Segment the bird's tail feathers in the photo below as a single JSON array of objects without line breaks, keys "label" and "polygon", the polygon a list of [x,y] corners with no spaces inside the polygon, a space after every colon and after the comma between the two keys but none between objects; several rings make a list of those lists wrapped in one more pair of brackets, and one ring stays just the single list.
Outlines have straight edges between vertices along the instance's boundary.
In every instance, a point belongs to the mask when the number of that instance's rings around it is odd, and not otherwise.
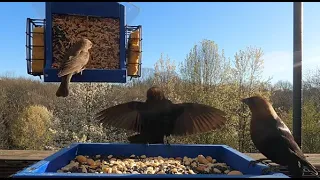
[{"label": "bird's tail feathers", "polygon": [[56,96],[59,97],[67,97],[69,94],[69,83],[71,79],[72,75],[68,74],[70,75],[63,76],[61,79],[61,82],[59,87],[56,93]]},{"label": "bird's tail feathers", "polygon": [[315,168],[317,167],[315,167],[309,162],[305,159],[303,159],[299,157],[301,165],[306,166],[311,172],[311,173],[319,178],[320,178],[318,172],[319,171]]}]

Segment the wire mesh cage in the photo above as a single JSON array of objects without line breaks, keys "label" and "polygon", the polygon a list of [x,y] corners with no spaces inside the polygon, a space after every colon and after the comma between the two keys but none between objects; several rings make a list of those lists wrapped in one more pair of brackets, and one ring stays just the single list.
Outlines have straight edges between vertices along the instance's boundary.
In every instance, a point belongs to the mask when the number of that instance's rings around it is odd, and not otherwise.
[{"label": "wire mesh cage", "polygon": [[27,73],[34,76],[39,76],[43,75],[43,71],[45,63],[45,49],[44,51],[45,38],[44,33],[45,35],[45,19],[35,19],[27,18],[26,29],[26,53],[27,69]]},{"label": "wire mesh cage", "polygon": [[125,54],[125,7],[115,2],[91,3],[93,2],[79,2],[75,3],[69,2],[46,2],[46,27],[55,27],[54,29],[50,28],[46,28],[46,64],[44,70],[44,82],[58,82],[62,80],[57,75],[60,68],[61,62],[67,49],[69,49],[71,44],[83,37],[87,38],[94,44],[90,50],[90,56],[89,61],[82,74],[76,74],[72,77],[71,82],[97,82],[120,83],[126,83]]},{"label": "wire mesh cage", "polygon": [[126,56],[126,61],[127,75],[131,77],[132,78],[136,78],[141,77],[141,71],[142,45],[142,26],[126,26],[126,32],[125,36],[126,42],[126,47],[127,51]]}]

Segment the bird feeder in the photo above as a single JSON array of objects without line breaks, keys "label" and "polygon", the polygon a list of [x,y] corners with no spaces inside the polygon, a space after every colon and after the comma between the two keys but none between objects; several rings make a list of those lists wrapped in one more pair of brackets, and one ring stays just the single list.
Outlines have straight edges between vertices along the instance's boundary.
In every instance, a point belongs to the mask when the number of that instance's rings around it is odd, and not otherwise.
[{"label": "bird feeder", "polygon": [[[195,145],[172,144],[170,146],[162,144],[136,144],[114,143],[75,143],[69,145],[48,157],[19,171],[11,176],[14,178],[196,178],[242,178],[289,178],[288,176],[282,173],[272,172],[266,175],[262,174],[262,170],[269,167],[268,166],[260,163],[252,167],[248,166],[248,165],[253,159],[242,153],[226,145],[193,144]],[[115,157],[124,157],[132,159],[132,153],[136,157],[146,156],[144,162],[148,161],[149,157],[154,157],[166,159],[182,157],[194,158],[200,155],[213,157],[215,161],[225,164],[224,171],[219,172],[218,168],[220,169],[218,164],[212,167],[210,165],[208,170],[213,169],[214,171],[204,173],[199,170],[193,174],[189,174],[190,170],[184,169],[188,172],[181,174],[168,174],[164,173],[152,174],[145,174],[123,173],[119,174],[113,173],[98,173],[78,171],[74,173],[75,170],[79,170],[74,166],[70,166],[70,161],[77,161],[75,157],[84,156],[95,157],[99,155],[103,158],[111,155]],[[225,174],[228,167],[232,167],[233,171],[230,171],[229,174]],[[72,173],[66,173],[66,169]],[[199,164],[199,167],[204,166]],[[117,166],[115,163],[113,167]]]},{"label": "bird feeder", "polygon": [[126,83],[127,76],[133,78],[137,78],[141,76],[141,56],[142,48],[141,40],[142,30],[141,26],[127,26],[125,22],[125,6],[116,2],[45,2],[45,19],[27,19],[26,40],[26,49],[27,71],[29,75],[44,77],[44,82],[59,82],[62,80],[58,76],[60,65],[68,48],[79,39],[83,37],[87,38],[93,43],[93,47],[89,50],[90,54],[90,58],[85,70],[81,74],[77,74],[72,77],[71,82],[99,82]]}]

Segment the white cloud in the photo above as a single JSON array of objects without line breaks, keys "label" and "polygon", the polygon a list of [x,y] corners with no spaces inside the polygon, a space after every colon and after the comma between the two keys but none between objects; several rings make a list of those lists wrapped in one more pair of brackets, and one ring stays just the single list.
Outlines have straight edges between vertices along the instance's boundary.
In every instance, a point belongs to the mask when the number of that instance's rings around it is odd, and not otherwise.
[{"label": "white cloud", "polygon": [[[292,82],[293,78],[293,53],[288,51],[274,51],[266,53],[263,57],[264,61],[264,68],[263,77],[265,78],[272,77],[272,83],[274,83],[278,81],[279,80],[287,80],[291,82]],[[316,48],[303,50],[302,69],[302,73],[304,74],[308,72],[310,70],[315,70],[316,68],[320,68],[320,54],[318,53],[320,49],[320,47]]]}]

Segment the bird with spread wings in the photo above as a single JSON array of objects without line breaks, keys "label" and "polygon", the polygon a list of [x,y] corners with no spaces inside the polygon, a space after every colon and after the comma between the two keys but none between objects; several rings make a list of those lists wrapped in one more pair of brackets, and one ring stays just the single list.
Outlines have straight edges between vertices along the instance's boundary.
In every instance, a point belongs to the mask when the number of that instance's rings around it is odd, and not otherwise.
[{"label": "bird with spread wings", "polygon": [[164,137],[172,135],[175,136],[184,136],[207,132],[217,129],[219,129],[225,125],[227,119],[224,112],[216,108],[202,104],[192,103],[186,103],[174,104],[164,96],[164,94],[160,88],[156,86],[152,86],[147,92],[147,99],[145,102],[133,101],[121,104],[108,108],[97,113],[96,119],[104,125],[105,127],[110,125],[115,127],[134,131],[140,133],[138,134],[127,138],[131,143],[155,144],[159,143],[164,144]]}]

